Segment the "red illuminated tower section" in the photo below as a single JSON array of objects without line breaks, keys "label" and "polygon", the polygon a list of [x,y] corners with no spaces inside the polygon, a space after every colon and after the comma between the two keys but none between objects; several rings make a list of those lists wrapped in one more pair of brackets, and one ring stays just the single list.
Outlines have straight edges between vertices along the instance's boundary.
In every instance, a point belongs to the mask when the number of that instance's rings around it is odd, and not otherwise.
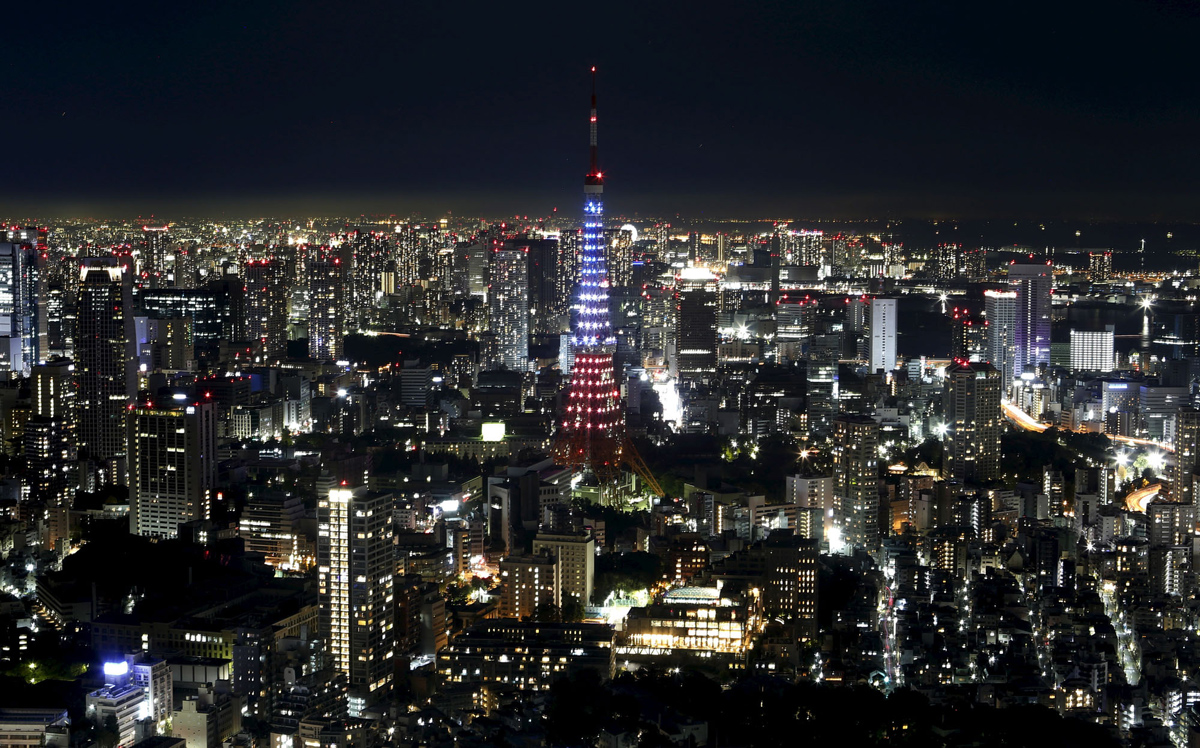
[{"label": "red illuminated tower section", "polygon": [[578,278],[572,306],[572,348],[574,360],[569,388],[555,447],[556,458],[562,464],[596,480],[602,501],[612,502],[620,490],[621,464],[628,464],[658,489],[626,437],[624,413],[614,372],[615,338],[612,331],[609,308],[609,288],[603,227],[603,175],[598,165],[595,71],[592,67],[593,87],[590,117],[590,168],[584,180],[584,214]]}]

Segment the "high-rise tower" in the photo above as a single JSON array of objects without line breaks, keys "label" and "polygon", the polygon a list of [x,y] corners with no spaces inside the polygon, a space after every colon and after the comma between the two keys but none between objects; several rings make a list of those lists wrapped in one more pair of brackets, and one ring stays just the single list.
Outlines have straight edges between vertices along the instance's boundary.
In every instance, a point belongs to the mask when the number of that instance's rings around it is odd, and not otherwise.
[{"label": "high-rise tower", "polygon": [[342,357],[344,319],[342,297],[344,291],[343,272],[340,260],[334,258],[309,263],[309,358],[319,361],[336,361]]},{"label": "high-rise tower", "polygon": [[835,515],[841,526],[841,537],[846,546],[875,550],[880,540],[879,513],[878,462],[879,424],[869,416],[843,415],[834,420],[834,473]]},{"label": "high-rise tower", "polygon": [[263,354],[268,361],[277,361],[286,357],[287,337],[287,303],[289,292],[284,265],[280,259],[249,260],[244,265],[245,297],[247,337],[262,344]]},{"label": "high-rise tower", "polygon": [[571,313],[571,352],[573,356],[571,378],[555,451],[560,464],[596,476],[602,496],[615,488],[626,446],[625,421],[613,364],[617,341],[611,328],[609,304],[609,287],[603,228],[603,175],[598,164],[595,68],[592,68],[593,80],[590,119],[590,168],[584,180],[584,215],[578,274]]},{"label": "high-rise tower", "polygon": [[1008,281],[1017,294],[1015,329],[1015,349],[1014,376],[1019,378],[1027,366],[1035,367],[1040,364],[1049,362],[1051,300],[1053,280],[1051,263],[1035,258],[1031,255],[1028,260],[1014,261],[1008,268]]},{"label": "high-rise tower", "polygon": [[333,669],[347,676],[352,691],[350,707],[353,715],[358,700],[387,686],[393,678],[394,632],[393,575],[395,571],[392,518],[393,494],[369,492],[366,487],[350,488],[342,483],[318,499],[319,548],[318,553],[318,585],[320,624],[326,643],[326,655]]},{"label": "high-rise tower", "polygon": [[163,538],[177,538],[180,524],[211,517],[212,493],[216,483],[216,406],[207,399],[196,403],[137,407],[130,413],[129,459],[131,499],[130,533]]},{"label": "high-rise tower", "polygon": [[137,378],[129,277],[116,257],[83,259],[78,294],[78,324],[76,340],[77,422],[79,456],[98,462],[125,454],[127,410],[136,393]]},{"label": "high-rise tower", "polygon": [[529,367],[529,305],[528,258],[526,249],[505,249],[497,248],[491,254],[491,279],[489,299],[491,330],[497,337],[498,363],[512,371],[527,371]]},{"label": "high-rise tower", "polygon": [[959,359],[949,366],[946,373],[945,422],[949,428],[945,464],[945,478],[962,482],[982,483],[995,480],[1000,476],[1001,438],[1004,428],[1001,401],[1003,387],[1002,374],[990,364]]}]

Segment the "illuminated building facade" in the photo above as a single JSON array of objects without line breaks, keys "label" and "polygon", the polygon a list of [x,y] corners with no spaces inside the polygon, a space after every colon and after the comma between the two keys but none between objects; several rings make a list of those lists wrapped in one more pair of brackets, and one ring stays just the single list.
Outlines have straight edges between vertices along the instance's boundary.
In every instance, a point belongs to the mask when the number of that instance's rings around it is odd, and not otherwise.
[{"label": "illuminated building facade", "polygon": [[623,646],[617,650],[618,657],[634,660],[639,656],[653,658],[685,654],[698,655],[702,657],[729,656],[739,659],[744,656],[760,626],[761,602],[758,588],[745,589],[739,584],[730,583],[723,586],[679,587],[666,592],[658,604],[631,609],[626,619]]},{"label": "illuminated building facade", "polygon": [[855,415],[842,415],[834,420],[833,436],[835,520],[840,526],[841,538],[847,547],[875,550],[879,542],[879,516],[878,459],[879,425],[873,418]]},{"label": "illuminated building facade", "polygon": [[896,367],[897,355],[896,341],[897,337],[898,313],[896,299],[875,298],[870,301],[871,314],[870,331],[869,372],[874,373],[881,371],[890,372]]},{"label": "illuminated building facade", "polygon": [[561,599],[560,567],[557,557],[544,553],[539,555],[521,556],[510,556],[501,560],[499,565],[502,587],[500,598],[500,614],[503,618],[526,619],[534,616],[539,606],[549,605],[558,606]]},{"label": "illuminated building facade", "polygon": [[1194,504],[1194,487],[1193,474],[1199,466],[1197,456],[1200,452],[1200,410],[1189,406],[1183,406],[1177,412],[1175,420],[1175,457],[1170,476],[1173,484],[1172,495],[1175,501],[1182,504]]},{"label": "illuminated building facade", "polygon": [[159,288],[167,285],[168,274],[166,265],[167,247],[170,241],[169,226],[143,226],[143,256],[140,263],[139,281],[142,286],[153,289]]},{"label": "illuminated building facade", "polygon": [[74,380],[74,368],[69,360],[59,359],[32,368],[33,413],[24,430],[24,453],[32,481],[33,498],[46,506],[50,534],[49,545],[54,549],[58,540],[68,537],[68,513],[73,493],[71,477],[75,456],[74,447],[76,390]]},{"label": "illuminated building facade", "polygon": [[1112,278],[1113,270],[1111,251],[1098,251],[1089,253],[1089,275],[1092,282],[1100,283],[1105,282]]},{"label": "illuminated building facade", "polygon": [[1017,294],[1016,302],[1015,351],[1014,372],[1017,377],[1028,367],[1035,367],[1041,363],[1049,363],[1050,357],[1051,323],[1050,319],[1052,282],[1052,267],[1048,261],[1038,261],[1031,257],[1027,260],[1013,263],[1008,266],[1008,281]]},{"label": "illuminated building facade", "polygon": [[309,314],[308,318],[309,358],[319,361],[337,361],[342,359],[343,345],[344,278],[340,260],[335,258],[314,261],[309,264]]},{"label": "illuminated building facade", "polygon": [[40,276],[38,247],[30,242],[0,242],[0,338],[10,338],[19,343],[21,357],[11,363],[12,371],[28,373],[31,366],[38,362],[45,354],[46,345],[45,334],[39,334],[39,327],[43,324],[45,300],[38,283]]},{"label": "illuminated building facade", "polygon": [[282,261],[277,259],[250,260],[243,267],[245,291],[247,338],[261,343],[263,353],[269,361],[279,361],[286,357],[288,286],[285,279],[285,269]]},{"label": "illuminated building facade", "polygon": [[81,458],[103,461],[125,453],[127,410],[137,390],[136,357],[130,301],[130,286],[125,270],[115,258],[86,259],[81,269],[78,297],[78,334],[75,341],[76,379],[78,390],[78,448]]},{"label": "illuminated building facade", "polygon": [[523,690],[546,690],[559,678],[572,676],[586,670],[595,671],[602,680],[611,679],[615,670],[612,628],[605,624],[528,622],[505,619],[483,620],[463,632],[437,654],[437,670],[444,683],[504,683]]},{"label": "illuminated building facade", "polygon": [[326,651],[331,667],[347,676],[352,691],[371,693],[386,687],[393,678],[394,634],[394,593],[395,555],[393,543],[393,497],[391,493],[369,492],[366,487],[352,488],[334,487],[318,502],[318,585],[320,628],[326,639]]},{"label": "illuminated building facade", "polygon": [[594,579],[595,541],[588,530],[575,533],[538,533],[533,542],[533,554],[550,553],[557,559],[559,567],[560,593],[561,604],[565,604],[571,597],[582,606],[590,605]]},{"label": "illuminated building facade", "polygon": [[216,405],[210,401],[170,407],[138,407],[131,413],[130,460],[131,494],[130,531],[135,534],[163,538],[176,538],[180,524],[210,517],[212,497],[216,482]]},{"label": "illuminated building facade", "polygon": [[1115,345],[1114,326],[1110,324],[1102,330],[1087,330],[1071,329],[1070,334],[1070,353],[1071,369],[1077,371],[1089,371],[1105,373],[1113,370]]},{"label": "illuminated building facade", "polygon": [[1000,475],[1001,436],[1005,428],[1001,406],[1003,385],[1000,373],[990,364],[969,362],[959,359],[947,369],[946,378],[947,382],[945,423],[948,427],[945,464],[947,478],[952,480],[980,483],[998,479]]},{"label": "illuminated building facade", "polygon": [[497,249],[491,253],[490,289],[488,296],[491,330],[497,337],[497,364],[512,371],[527,371],[529,367],[529,287],[527,251],[522,249]]},{"label": "illuminated building facade", "polygon": [[1003,389],[1005,393],[1011,388],[1013,379],[1018,373],[1015,368],[1016,354],[1017,295],[1015,291],[1000,291],[990,290],[985,292],[985,314],[987,326],[987,346],[986,359],[1000,372]]}]

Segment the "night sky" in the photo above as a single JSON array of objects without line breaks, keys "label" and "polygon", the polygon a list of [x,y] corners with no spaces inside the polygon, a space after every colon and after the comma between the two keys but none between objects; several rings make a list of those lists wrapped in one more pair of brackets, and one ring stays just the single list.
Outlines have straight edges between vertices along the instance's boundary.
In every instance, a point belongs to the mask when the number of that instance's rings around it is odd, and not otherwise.
[{"label": "night sky", "polygon": [[555,207],[575,213],[586,160],[587,66],[599,67],[600,143],[611,212],[763,216],[991,215],[1200,218],[1200,102],[1196,39],[1200,38],[1200,11],[1187,2],[1031,3],[823,2],[455,3],[297,2],[22,4],[6,7],[4,180],[1,204],[48,213],[110,209],[138,213],[288,210],[542,214]]}]

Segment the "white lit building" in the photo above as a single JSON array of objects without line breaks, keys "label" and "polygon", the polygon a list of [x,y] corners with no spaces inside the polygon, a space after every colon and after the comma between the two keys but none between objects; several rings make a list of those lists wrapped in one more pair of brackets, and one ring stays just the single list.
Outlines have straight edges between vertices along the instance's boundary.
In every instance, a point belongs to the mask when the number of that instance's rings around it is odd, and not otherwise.
[{"label": "white lit building", "polygon": [[1070,357],[1072,370],[1081,371],[1110,372],[1114,367],[1114,327],[1110,325],[1101,331],[1071,329],[1070,334]]},{"label": "white lit building", "polygon": [[1012,387],[1012,381],[1017,374],[1015,370],[1016,342],[1017,295],[1015,291],[985,291],[985,315],[988,325],[987,355],[990,363],[1000,372],[1004,394]]},{"label": "white lit building", "polygon": [[897,350],[896,346],[898,315],[896,299],[877,298],[870,301],[871,313],[869,366],[869,373],[875,373],[881,370],[889,372],[896,367],[897,357]]},{"label": "white lit building", "polygon": [[376,691],[392,681],[394,648],[394,591],[395,555],[393,543],[393,496],[389,493],[369,492],[366,487],[335,487],[318,500],[318,585],[320,624],[326,639],[326,651],[331,666],[348,677],[351,689],[359,693]]},{"label": "white lit building", "polygon": [[514,371],[524,371],[528,370],[529,308],[528,256],[525,250],[503,249],[492,252],[491,260],[491,284],[488,296],[490,314],[491,330],[497,337],[497,364]]}]

